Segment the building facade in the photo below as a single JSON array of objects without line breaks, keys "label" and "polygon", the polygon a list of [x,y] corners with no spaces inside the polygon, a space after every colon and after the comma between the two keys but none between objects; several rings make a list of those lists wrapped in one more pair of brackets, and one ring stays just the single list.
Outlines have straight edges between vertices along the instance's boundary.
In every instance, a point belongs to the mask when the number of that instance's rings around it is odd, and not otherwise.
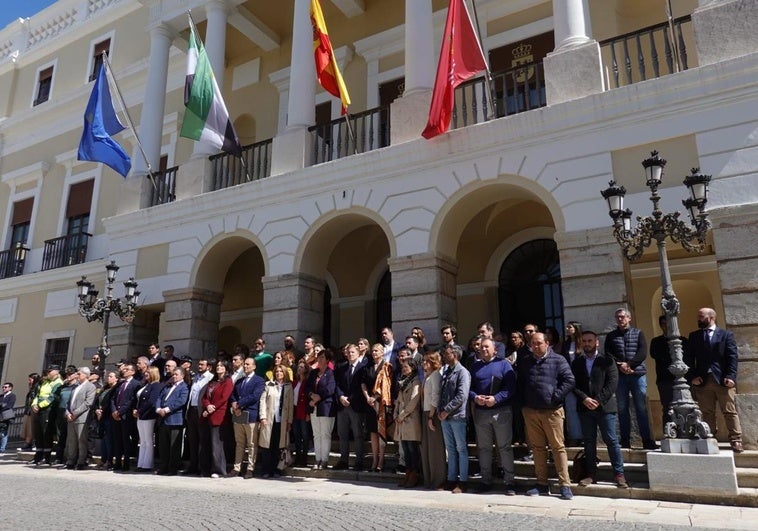
[{"label": "building facade", "polygon": [[[704,255],[691,255],[670,243],[669,255],[674,285],[682,303],[681,330],[693,330],[697,307],[715,307],[720,325],[733,329],[740,347],[739,399],[747,447],[755,447],[758,428],[750,414],[758,405],[757,214],[758,132],[758,6],[750,0],[682,0],[668,22],[664,0],[476,0],[476,19],[492,72],[490,84],[481,76],[457,88],[452,131],[431,140],[423,139],[447,5],[446,0],[321,0],[330,36],[352,100],[348,130],[338,102],[315,83],[308,0],[273,3],[236,0],[61,0],[29,19],[16,21],[0,32],[0,216],[3,223],[0,262],[0,346],[3,379],[19,382],[51,361],[80,364],[100,342],[101,329],[77,315],[75,282],[83,276],[102,286],[106,262],[117,261],[120,279],[137,278],[142,294],[142,308],[132,325],[112,324],[109,340],[115,359],[139,354],[155,338],[195,357],[262,336],[276,350],[284,334],[313,335],[332,345],[376,335],[380,327],[391,324],[400,338],[419,325],[434,342],[443,323],[456,323],[462,343],[487,319],[504,332],[530,321],[558,327],[572,319],[598,331],[609,330],[617,307],[626,306],[649,338],[659,334],[660,281],[654,249],[631,265],[621,257],[600,192],[612,178],[628,189],[627,204],[642,216],[650,212],[641,163],[655,149],[668,161],[661,193],[664,210],[682,210],[683,180],[693,166],[712,176],[708,209],[713,226]],[[243,146],[246,164],[180,137],[190,6]],[[144,149],[154,180],[130,131],[116,137],[133,154],[134,168],[125,180],[103,165],[76,161],[83,111],[104,49]]]}]

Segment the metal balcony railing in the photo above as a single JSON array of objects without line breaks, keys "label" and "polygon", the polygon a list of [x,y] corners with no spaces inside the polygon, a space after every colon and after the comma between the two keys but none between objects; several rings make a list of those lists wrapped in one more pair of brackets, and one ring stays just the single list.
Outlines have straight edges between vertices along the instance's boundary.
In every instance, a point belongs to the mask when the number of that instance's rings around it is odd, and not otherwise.
[{"label": "metal balcony railing", "polygon": [[212,183],[211,190],[218,190],[238,185],[250,181],[258,180],[270,176],[273,138],[242,147],[242,159],[224,152],[209,157],[212,165]]},{"label": "metal balcony railing", "polygon": [[[174,201],[176,197],[176,179],[178,166],[154,173],[154,187],[152,182],[149,183],[150,191],[150,207]],[[145,177],[149,180],[149,176]]]},{"label": "metal balcony railing", "polygon": [[544,69],[541,61],[522,65],[492,73],[492,82],[489,86],[485,77],[481,76],[468,81],[456,88],[455,101],[451,123],[451,129],[463,127],[545,106],[546,102]]},{"label": "metal balcony railing", "polygon": [[0,252],[0,279],[8,278],[22,275],[24,268],[26,255],[29,249],[21,245],[17,245],[16,247]]},{"label": "metal balcony railing", "polygon": [[688,69],[688,57],[687,44],[693,49],[694,36],[690,14],[673,20],[673,35],[668,22],[661,23],[605,40],[600,42],[601,54],[609,88],[616,88]]},{"label": "metal balcony railing", "polygon": [[88,240],[92,235],[88,233],[77,233],[79,234],[68,235],[45,241],[42,265],[42,270],[48,270],[77,264],[84,263],[86,259]]},{"label": "metal balcony railing", "polygon": [[313,165],[388,146],[390,142],[390,106],[381,106],[376,108],[354,114],[347,115],[347,120],[343,117],[333,120],[327,124],[312,126],[308,129],[312,139],[312,146],[311,161]]}]

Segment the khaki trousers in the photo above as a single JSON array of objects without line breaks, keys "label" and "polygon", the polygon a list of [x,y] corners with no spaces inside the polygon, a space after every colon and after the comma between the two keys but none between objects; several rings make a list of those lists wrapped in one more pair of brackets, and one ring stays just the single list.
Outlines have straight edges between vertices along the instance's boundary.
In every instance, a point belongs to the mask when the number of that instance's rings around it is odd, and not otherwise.
[{"label": "khaki trousers", "polygon": [[240,472],[243,458],[246,449],[248,453],[248,472],[252,472],[255,466],[259,429],[259,423],[233,423],[234,434],[235,438],[235,449],[234,472]]},{"label": "khaki trousers", "polygon": [[704,421],[708,423],[714,436],[717,428],[716,408],[717,402],[723,415],[728,432],[729,440],[741,440],[742,436],[741,427],[736,408],[735,402],[736,388],[728,388],[717,383],[710,373],[701,386],[693,386],[692,389],[696,400],[702,412]]},{"label": "khaki trousers", "polygon": [[568,461],[564,443],[564,433],[563,428],[565,415],[563,407],[543,410],[523,407],[522,411],[524,417],[527,437],[533,453],[537,485],[548,485],[547,445],[551,448],[560,486],[570,486],[570,479],[568,469]]}]

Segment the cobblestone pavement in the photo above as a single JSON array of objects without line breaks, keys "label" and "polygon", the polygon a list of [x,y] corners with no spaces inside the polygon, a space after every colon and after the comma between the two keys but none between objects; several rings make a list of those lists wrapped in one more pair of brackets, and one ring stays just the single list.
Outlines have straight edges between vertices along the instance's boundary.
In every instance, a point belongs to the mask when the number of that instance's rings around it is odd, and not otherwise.
[{"label": "cobblestone pavement", "polygon": [[554,497],[506,497],[501,494],[454,494],[420,490],[402,490],[384,485],[307,478],[263,479],[210,479],[154,476],[146,474],[118,474],[92,470],[76,471],[44,467],[37,468],[15,461],[1,461],[0,480],[3,491],[0,529],[15,530],[92,528],[97,521],[107,522],[97,528],[140,530],[180,529],[351,530],[432,530],[479,529],[600,530],[633,529],[637,530],[730,528],[756,529],[755,514],[740,508],[582,497],[567,502]]}]

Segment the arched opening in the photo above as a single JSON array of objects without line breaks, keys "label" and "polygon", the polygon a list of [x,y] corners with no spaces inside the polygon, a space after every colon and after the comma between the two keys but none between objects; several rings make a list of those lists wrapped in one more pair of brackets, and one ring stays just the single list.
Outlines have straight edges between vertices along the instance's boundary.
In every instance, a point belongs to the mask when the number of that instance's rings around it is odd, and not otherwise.
[{"label": "arched opening", "polygon": [[522,244],[508,255],[501,267],[498,279],[499,325],[502,331],[520,330],[527,323],[534,323],[541,327],[546,326],[553,326],[559,331],[563,331],[563,308],[559,256],[557,246],[553,240],[539,239]]},{"label": "arched opening", "polygon": [[391,279],[391,274],[388,269],[382,277],[377,290],[375,307],[376,315],[374,330],[377,332],[383,328],[392,326],[392,302]]}]

